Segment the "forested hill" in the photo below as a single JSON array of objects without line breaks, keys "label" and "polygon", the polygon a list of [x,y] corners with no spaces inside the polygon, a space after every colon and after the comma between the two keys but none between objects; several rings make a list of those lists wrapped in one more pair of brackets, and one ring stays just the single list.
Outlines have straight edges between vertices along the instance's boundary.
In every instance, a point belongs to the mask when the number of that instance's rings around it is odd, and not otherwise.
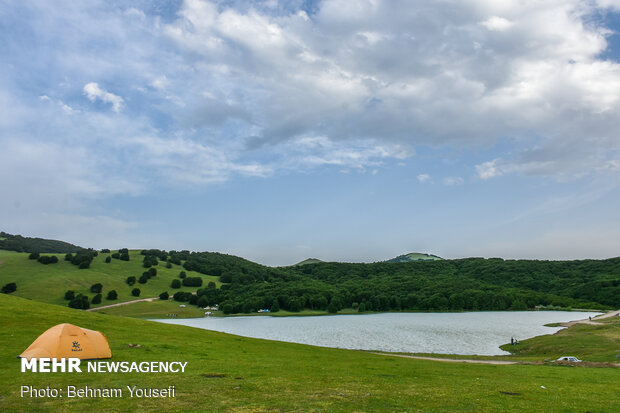
[{"label": "forested hill", "polygon": [[73,253],[81,249],[80,247],[63,241],[39,238],[24,237],[20,235],[14,235],[0,231],[0,249],[1,249],[19,252],[40,253]]},{"label": "forested hill", "polygon": [[184,264],[185,268],[211,275],[218,275],[225,284],[214,300],[231,304],[233,312],[245,312],[249,309],[277,307],[295,311],[305,308],[314,309],[325,309],[331,304],[338,309],[356,307],[374,311],[403,310],[513,310],[533,308],[542,306],[597,308],[606,307],[620,308],[620,259],[568,261],[511,260],[477,258],[396,263],[385,262],[368,264],[342,263],[311,263],[300,266],[272,268],[257,264],[235,257],[212,253],[191,253]]},{"label": "forested hill", "polygon": [[[202,304],[219,304],[229,312],[238,313],[261,309],[299,311],[303,309],[338,311],[345,308],[363,311],[440,310],[524,310],[543,306],[585,308],[620,308],[620,259],[564,261],[515,260],[475,258],[431,261],[356,263],[318,262],[286,267],[267,267],[236,256],[212,252],[168,251],[152,249],[141,251],[145,268],[163,263],[169,268],[177,264],[186,270],[217,277],[222,284],[218,289],[213,286],[198,291],[198,296],[204,296]],[[30,252],[73,251],[79,247],[64,242],[23,237],[2,233],[0,237],[0,248]],[[75,255],[64,257],[87,272],[96,251],[80,249]],[[117,252],[100,250],[108,255],[106,263],[116,258],[122,262],[129,260],[128,250],[124,249]],[[39,262],[50,263],[52,259],[41,255]]]}]

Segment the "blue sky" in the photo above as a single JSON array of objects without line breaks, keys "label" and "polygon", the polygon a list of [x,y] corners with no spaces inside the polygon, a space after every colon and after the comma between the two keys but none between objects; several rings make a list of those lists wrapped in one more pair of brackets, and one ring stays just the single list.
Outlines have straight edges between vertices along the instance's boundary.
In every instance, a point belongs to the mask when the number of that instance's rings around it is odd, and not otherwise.
[{"label": "blue sky", "polygon": [[61,239],[85,246],[208,250],[235,254],[269,265],[287,265],[309,257],[345,261],[378,261],[411,251],[430,252],[449,258],[472,256],[554,259],[620,256],[620,0],[494,1],[489,0],[399,1],[359,0],[307,1],[141,1],[37,2],[8,0],[0,4],[0,189],[0,229],[12,233]]}]

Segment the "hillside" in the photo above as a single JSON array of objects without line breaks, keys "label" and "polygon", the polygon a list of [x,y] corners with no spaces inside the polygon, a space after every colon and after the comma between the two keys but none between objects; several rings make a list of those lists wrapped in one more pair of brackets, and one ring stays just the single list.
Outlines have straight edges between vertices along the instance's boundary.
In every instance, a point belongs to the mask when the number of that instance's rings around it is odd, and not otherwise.
[{"label": "hillside", "polygon": [[[129,251],[130,261],[112,259],[109,264],[104,261],[109,254],[100,254],[94,258],[89,268],[83,269],[64,260],[64,255],[60,255],[58,263],[45,265],[33,260],[28,260],[28,254],[0,250],[0,286],[12,282],[17,283],[17,290],[13,295],[53,304],[65,305],[69,302],[63,298],[67,290],[74,290],[76,295],[81,293],[92,299],[95,294],[90,292],[90,286],[100,282],[103,286],[103,299],[101,304],[90,304],[94,307],[133,300],[138,298],[155,297],[167,290],[171,296],[175,291],[195,291],[200,287],[185,287],[174,289],[170,287],[172,280],[179,278],[180,271],[185,271],[188,277],[202,277],[204,288],[210,280],[220,285],[218,277],[201,274],[194,271],[185,270],[182,266],[173,264],[168,268],[161,262],[156,267],[157,275],[151,278],[144,284],[137,282],[131,286],[126,283],[127,277],[134,276],[138,279],[147,269],[143,267],[143,257],[139,251]],[[109,290],[117,290],[118,300],[105,300]],[[133,288],[138,288],[142,291],[139,297],[133,296],[131,292]]]},{"label": "hillside", "polygon": [[[129,411],[302,411],[312,412],[335,411],[410,411],[412,406],[421,411],[585,411],[612,412],[618,401],[617,388],[610,384],[618,381],[620,370],[609,368],[559,368],[541,365],[475,365],[463,363],[445,363],[386,356],[368,353],[246,338],[193,328],[84,312],[0,294],[0,325],[12,334],[0,334],[0,366],[3,376],[0,386],[0,411],[24,412]],[[18,356],[39,334],[54,325],[66,322],[103,332],[108,337],[114,361],[179,361],[188,363],[185,373],[115,374],[20,373]],[[26,383],[37,388],[65,388],[69,385],[99,388],[123,388],[124,398],[20,398],[20,385]],[[126,389],[127,385],[145,388],[163,388],[174,385],[177,391],[174,398],[131,398]]]},{"label": "hillside", "polygon": [[401,255],[384,262],[391,263],[413,262],[422,261],[430,261],[443,260],[443,258],[431,254],[425,253],[420,253],[415,252],[407,254]]},{"label": "hillside", "polygon": [[315,258],[309,258],[295,264],[293,265],[298,266],[300,266],[309,264],[313,264],[322,263],[323,261],[319,259]]},{"label": "hillside", "polygon": [[18,235],[9,234],[4,232],[0,232],[0,249],[19,252],[58,253],[73,253],[79,250],[81,247],[62,241],[49,239],[25,237]]}]

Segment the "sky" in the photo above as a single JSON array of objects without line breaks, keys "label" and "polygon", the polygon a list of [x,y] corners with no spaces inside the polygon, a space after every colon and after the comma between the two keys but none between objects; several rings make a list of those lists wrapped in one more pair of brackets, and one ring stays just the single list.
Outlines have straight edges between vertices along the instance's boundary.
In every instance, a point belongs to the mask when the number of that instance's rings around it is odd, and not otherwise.
[{"label": "sky", "polygon": [[335,261],[374,262],[415,251],[433,253],[446,258],[481,257],[556,259],[620,257],[620,0],[446,0],[204,1],[53,1],[4,0],[0,10],[0,230],[16,234],[58,239],[93,248],[154,248],[232,253],[266,265],[289,265],[309,257]]}]

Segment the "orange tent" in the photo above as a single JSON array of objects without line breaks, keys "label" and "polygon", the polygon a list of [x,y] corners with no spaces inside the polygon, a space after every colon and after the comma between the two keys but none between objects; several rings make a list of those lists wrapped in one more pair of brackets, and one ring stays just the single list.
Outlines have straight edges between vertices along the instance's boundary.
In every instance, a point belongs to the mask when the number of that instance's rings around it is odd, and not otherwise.
[{"label": "orange tent", "polygon": [[30,359],[33,358],[69,358],[90,359],[111,358],[111,351],[106,336],[100,332],[83,328],[71,324],[63,323],[50,328],[38,337],[19,357]]}]

